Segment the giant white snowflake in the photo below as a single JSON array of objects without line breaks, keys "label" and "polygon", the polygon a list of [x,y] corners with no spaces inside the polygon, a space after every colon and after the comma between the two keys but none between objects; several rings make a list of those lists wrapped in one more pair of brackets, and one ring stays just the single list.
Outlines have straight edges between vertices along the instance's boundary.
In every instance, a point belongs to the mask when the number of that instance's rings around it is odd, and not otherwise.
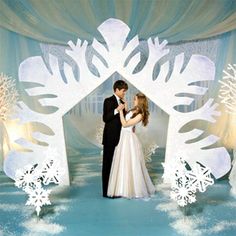
[{"label": "giant white snowflake", "polygon": [[[141,51],[136,51],[140,43],[138,36],[128,40],[130,29],[122,20],[109,18],[97,28],[104,40],[104,44],[94,39],[90,47],[93,52],[91,62],[98,73],[91,73],[86,56],[89,49],[88,42],[80,39],[75,42],[69,41],[70,48],[65,51],[76,64],[80,72],[79,79],[75,78],[72,67],[65,62],[63,68],[64,80],[60,71],[58,60],[55,56],[49,55],[49,63],[45,67],[45,61],[39,56],[29,58],[22,62],[19,68],[19,82],[32,83],[36,86],[24,89],[29,96],[39,97],[38,102],[45,107],[56,107],[55,111],[48,114],[44,114],[32,109],[21,100],[18,105],[17,117],[23,125],[37,122],[47,127],[54,135],[46,135],[41,129],[32,132],[32,137],[40,142],[48,143],[46,147],[21,137],[14,141],[23,147],[31,150],[31,152],[11,151],[8,155],[5,162],[5,170],[7,175],[14,178],[17,166],[23,165],[43,162],[42,154],[46,148],[57,148],[60,155],[57,157],[64,169],[64,174],[61,184],[69,185],[69,172],[65,144],[65,139],[62,118],[67,112],[114,74],[118,73],[140,91],[147,95],[153,102],[169,115],[169,119],[165,163],[168,167],[175,157],[176,150],[187,150],[189,159],[187,161],[190,166],[197,162],[210,167],[215,178],[219,178],[226,174],[231,168],[230,156],[224,147],[212,148],[204,148],[216,143],[219,138],[212,135],[195,142],[187,142],[200,136],[205,131],[197,129],[187,132],[179,132],[182,127],[194,120],[201,120],[213,123],[220,114],[216,111],[217,106],[211,98],[201,107],[194,111],[184,113],[176,110],[176,106],[182,105],[187,106],[191,105],[196,96],[204,96],[208,88],[205,87],[205,81],[212,81],[215,77],[215,64],[208,58],[201,55],[193,55],[185,66],[185,58],[183,52],[174,58],[174,66],[170,69],[170,61],[165,61],[165,57],[169,52],[166,39],[161,43],[157,37],[147,39],[148,57],[145,64],[139,71],[135,70],[141,60]],[[154,78],[156,64],[160,65],[159,74]],[[171,173],[165,172],[166,182],[172,182],[168,177]],[[167,167],[165,171],[170,171]]]},{"label": "giant white snowflake", "polygon": [[51,205],[51,203],[49,199],[49,195],[51,191],[52,190],[46,190],[40,187],[39,188],[31,189],[33,190],[29,191],[29,198],[27,202],[26,201],[26,205],[32,205],[36,207],[37,216],[40,212],[41,211],[41,207],[44,205]]},{"label": "giant white snowflake", "polygon": [[55,148],[49,147],[44,153],[45,158],[48,159],[58,159],[59,155],[57,148]]}]

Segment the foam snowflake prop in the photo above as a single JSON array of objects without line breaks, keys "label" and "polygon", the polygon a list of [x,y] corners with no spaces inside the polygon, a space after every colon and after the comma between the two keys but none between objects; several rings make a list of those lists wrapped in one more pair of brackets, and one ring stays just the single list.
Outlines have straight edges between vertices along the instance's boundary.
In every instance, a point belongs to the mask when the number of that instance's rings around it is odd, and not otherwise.
[{"label": "foam snowflake prop", "polygon": [[192,187],[189,180],[186,176],[182,176],[178,178],[177,178],[175,182],[172,186],[172,190],[170,195],[171,199],[175,200],[181,207],[185,206],[189,203],[192,203],[196,201],[196,197],[195,195],[196,191],[195,188]]},{"label": "foam snowflake prop", "polygon": [[23,169],[19,169],[16,173],[15,184],[18,188],[22,188],[29,196],[29,200],[27,201],[26,205],[34,205],[36,208],[37,215],[39,215],[42,206],[51,204],[49,200],[49,195],[51,191],[49,190],[45,190],[42,188],[42,184],[49,185],[50,183],[59,184],[61,176],[63,172],[59,162],[57,160],[53,159],[50,160],[49,157],[50,155],[54,158],[58,155],[56,149],[49,149],[46,154],[46,159],[42,169],[39,168],[38,164],[25,166]]},{"label": "foam snowflake prop", "polygon": [[60,177],[62,173],[62,168],[61,170],[60,166],[59,162],[58,162],[54,160],[51,160],[46,162],[43,169],[42,170],[41,175],[43,180],[43,184],[46,185],[51,184],[49,183],[59,184],[60,182]]},{"label": "foam snowflake prop", "polygon": [[2,73],[0,75],[0,121],[4,121],[3,122],[7,120],[13,111],[13,107],[16,105],[18,98],[18,93],[15,87],[15,81]]},{"label": "foam snowflake prop", "polygon": [[225,105],[226,106],[226,110],[229,114],[230,113],[236,114],[236,64],[233,64],[235,65],[228,64],[228,72],[224,70],[224,74],[225,74],[222,81],[219,81],[220,84],[221,82],[221,87],[219,91],[219,98],[221,99],[221,103]]},{"label": "foam snowflake prop", "polygon": [[51,203],[49,199],[49,195],[51,191],[52,190],[46,190],[40,187],[39,188],[33,189],[30,191],[29,192],[29,198],[27,202],[26,201],[26,205],[32,205],[36,207],[36,210],[38,217],[41,210],[41,207],[44,205],[50,205]]},{"label": "foam snowflake prop", "polygon": [[35,165],[28,165],[24,168],[16,171],[15,186],[19,188],[21,188],[27,193],[33,189],[41,186],[40,175],[40,174],[36,168],[37,168],[37,164]]},{"label": "foam snowflake prop", "polygon": [[170,168],[169,172],[174,174],[169,177],[171,181],[171,191],[170,195],[171,199],[175,200],[181,206],[185,206],[189,203],[192,203],[196,201],[196,197],[195,193],[198,191],[205,192],[207,187],[214,184],[214,180],[211,177],[211,172],[210,168],[204,166],[198,163],[191,166],[191,170],[187,170],[187,162],[182,158],[176,158],[176,160],[171,166],[167,166],[163,164],[164,168]]},{"label": "foam snowflake prop", "polygon": [[199,190],[201,192],[205,192],[207,187],[214,184],[214,181],[211,176],[211,170],[207,167],[201,166],[200,164],[196,163],[192,168],[192,170],[187,172],[186,175],[189,179],[190,183],[194,188]]}]

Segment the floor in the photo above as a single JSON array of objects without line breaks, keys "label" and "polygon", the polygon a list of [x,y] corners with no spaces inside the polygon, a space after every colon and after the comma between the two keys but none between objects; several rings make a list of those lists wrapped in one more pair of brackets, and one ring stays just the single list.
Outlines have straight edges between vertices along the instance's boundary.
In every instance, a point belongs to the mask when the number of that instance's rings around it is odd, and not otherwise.
[{"label": "floor", "polygon": [[71,236],[152,236],[156,235],[161,236],[165,236],[184,235],[188,236],[209,235],[220,236],[227,235],[232,236],[236,235],[236,199],[230,193],[230,187],[226,178],[218,181],[205,192],[197,195],[197,202],[184,208],[179,207],[175,202],[170,199],[168,186],[164,185],[161,178],[163,170],[161,163],[164,161],[164,150],[159,149],[152,157],[152,162],[148,164],[148,169],[152,179],[157,188],[157,193],[153,198],[144,200],[110,199],[105,199],[101,197],[101,156],[97,150],[87,150],[79,155],[75,156],[69,158],[69,162],[72,186],[68,187],[57,187],[53,186],[50,198],[52,205],[43,207],[38,218],[32,206],[25,206],[27,199],[26,194],[14,186],[14,182],[4,175],[4,173],[0,173],[0,236],[9,236],[13,235],[34,236],[60,235]]}]

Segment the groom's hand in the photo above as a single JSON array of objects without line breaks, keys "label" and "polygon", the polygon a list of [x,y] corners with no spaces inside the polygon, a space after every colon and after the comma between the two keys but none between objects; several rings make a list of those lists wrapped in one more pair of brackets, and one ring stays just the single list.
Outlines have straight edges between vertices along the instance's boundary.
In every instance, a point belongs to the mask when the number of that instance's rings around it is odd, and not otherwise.
[{"label": "groom's hand", "polygon": [[124,109],[126,107],[122,104],[119,104],[117,108],[116,109],[118,112]]}]

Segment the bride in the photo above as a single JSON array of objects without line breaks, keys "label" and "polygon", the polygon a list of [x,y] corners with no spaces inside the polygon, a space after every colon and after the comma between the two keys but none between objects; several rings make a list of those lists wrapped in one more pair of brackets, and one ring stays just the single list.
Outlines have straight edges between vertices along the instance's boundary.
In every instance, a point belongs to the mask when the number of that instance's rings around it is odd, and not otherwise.
[{"label": "bride", "polygon": [[141,144],[137,137],[135,133],[135,125],[141,124],[145,127],[148,123],[149,114],[148,107],[148,102],[146,96],[141,93],[137,93],[134,98],[134,108],[127,113],[125,118],[122,111],[120,111],[120,118],[122,126],[120,138],[119,142],[115,150],[109,179],[108,190],[107,195],[111,197],[139,198],[144,198],[148,197],[155,192],[155,188],[151,181],[150,177],[146,168],[145,163],[144,157]]}]

